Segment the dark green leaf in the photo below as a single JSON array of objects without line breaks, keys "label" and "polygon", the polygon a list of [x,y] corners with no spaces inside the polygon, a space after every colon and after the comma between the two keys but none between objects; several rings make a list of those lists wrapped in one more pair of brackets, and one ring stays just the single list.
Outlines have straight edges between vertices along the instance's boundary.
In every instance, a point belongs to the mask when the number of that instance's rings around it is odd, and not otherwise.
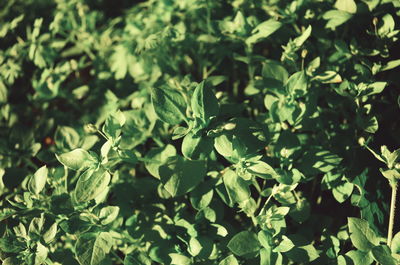
[{"label": "dark green leaf", "polygon": [[229,242],[227,246],[233,253],[239,256],[242,256],[256,252],[260,249],[260,244],[259,244],[257,236],[253,233],[248,231],[242,231],[234,236]]}]

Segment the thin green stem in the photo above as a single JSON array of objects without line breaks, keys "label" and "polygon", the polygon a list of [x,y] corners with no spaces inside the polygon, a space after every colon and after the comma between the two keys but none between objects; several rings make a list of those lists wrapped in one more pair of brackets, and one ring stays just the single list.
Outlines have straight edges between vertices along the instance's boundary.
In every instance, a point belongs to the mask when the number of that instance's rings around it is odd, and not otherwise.
[{"label": "thin green stem", "polygon": [[390,247],[393,235],[393,230],[395,214],[396,201],[397,189],[397,181],[396,183],[391,185],[392,189],[392,194],[391,198],[390,211],[389,221],[388,230],[387,243],[389,247]]}]

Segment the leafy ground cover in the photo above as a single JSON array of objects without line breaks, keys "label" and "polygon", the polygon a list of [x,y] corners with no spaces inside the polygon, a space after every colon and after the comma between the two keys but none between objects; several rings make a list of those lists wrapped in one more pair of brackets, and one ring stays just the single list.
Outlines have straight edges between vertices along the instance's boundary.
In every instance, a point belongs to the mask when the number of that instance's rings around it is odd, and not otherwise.
[{"label": "leafy ground cover", "polygon": [[337,265],[400,264],[400,235],[395,210],[397,182],[400,177],[400,146],[399,48],[400,2],[387,0],[158,0],[139,1],[73,0],[9,0],[0,2],[0,256],[3,264],[104,264],[216,264],[220,265],[257,264],[333,264]]}]

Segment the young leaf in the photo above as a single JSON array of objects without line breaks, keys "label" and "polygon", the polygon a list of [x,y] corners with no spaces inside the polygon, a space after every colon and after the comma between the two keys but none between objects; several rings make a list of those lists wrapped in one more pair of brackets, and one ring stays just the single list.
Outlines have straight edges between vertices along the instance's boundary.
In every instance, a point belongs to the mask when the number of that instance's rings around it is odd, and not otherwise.
[{"label": "young leaf", "polygon": [[94,157],[87,151],[83,149],[79,148],[72,151],[58,155],[56,153],[56,157],[60,163],[69,168],[74,170],[81,171],[96,167],[98,163],[98,160]]},{"label": "young leaf", "polygon": [[311,35],[312,27],[310,24],[305,31],[298,37],[293,40],[294,44],[298,47],[301,47],[304,43],[309,37]]}]

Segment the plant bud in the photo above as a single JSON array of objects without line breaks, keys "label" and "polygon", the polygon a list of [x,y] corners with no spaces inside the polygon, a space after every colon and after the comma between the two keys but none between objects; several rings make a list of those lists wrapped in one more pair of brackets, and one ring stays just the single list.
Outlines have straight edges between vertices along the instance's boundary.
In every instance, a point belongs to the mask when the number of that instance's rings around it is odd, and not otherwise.
[{"label": "plant bud", "polygon": [[90,123],[91,124],[86,124],[84,128],[85,132],[89,133],[93,133],[97,132],[98,129],[97,128],[95,125]]}]

